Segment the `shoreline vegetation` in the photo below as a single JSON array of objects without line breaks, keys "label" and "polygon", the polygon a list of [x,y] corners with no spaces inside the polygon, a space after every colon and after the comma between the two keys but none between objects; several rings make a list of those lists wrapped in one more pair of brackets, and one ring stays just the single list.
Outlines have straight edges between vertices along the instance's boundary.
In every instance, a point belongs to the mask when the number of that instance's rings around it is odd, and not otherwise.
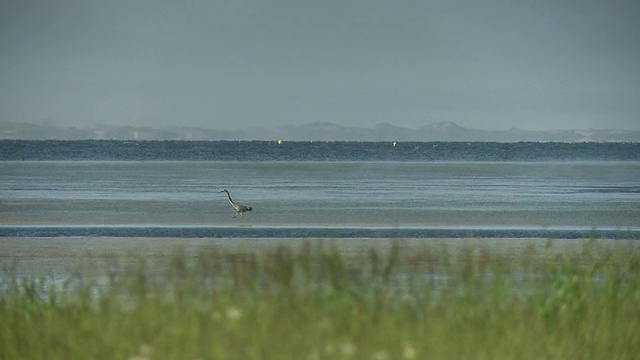
[{"label": "shoreline vegetation", "polygon": [[[518,240],[518,247],[505,247],[506,240],[494,242],[476,239],[464,241],[389,239],[385,241],[318,239],[294,242],[274,239],[262,245],[259,241],[200,242],[197,246],[176,246],[164,252],[141,245],[129,253],[106,247],[92,255],[72,258],[66,265],[75,269],[63,275],[20,272],[20,261],[7,265],[5,260],[0,278],[0,359],[34,358],[157,359],[341,359],[508,358],[529,359],[552,358],[635,358],[640,351],[640,247],[637,241],[589,239],[580,242],[545,239]],[[20,239],[44,245],[49,239]]]}]

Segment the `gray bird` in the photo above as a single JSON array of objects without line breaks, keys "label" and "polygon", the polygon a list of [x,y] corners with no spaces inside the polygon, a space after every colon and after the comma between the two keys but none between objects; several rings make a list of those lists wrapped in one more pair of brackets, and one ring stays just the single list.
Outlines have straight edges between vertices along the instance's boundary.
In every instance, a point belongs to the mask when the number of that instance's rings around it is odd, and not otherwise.
[{"label": "gray bird", "polygon": [[220,192],[220,193],[224,192],[227,194],[229,203],[231,204],[236,211],[236,216],[234,216],[235,219],[239,214],[241,218],[243,217],[243,213],[248,211],[252,211],[252,207],[247,206],[240,204],[236,202],[232,199],[228,190],[223,188]]}]

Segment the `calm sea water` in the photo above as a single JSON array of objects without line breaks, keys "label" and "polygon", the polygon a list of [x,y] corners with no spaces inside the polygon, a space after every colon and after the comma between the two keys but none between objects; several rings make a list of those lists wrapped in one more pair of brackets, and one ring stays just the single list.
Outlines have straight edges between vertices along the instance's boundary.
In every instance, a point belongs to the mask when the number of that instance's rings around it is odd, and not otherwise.
[{"label": "calm sea water", "polygon": [[41,161],[155,161],[238,161],[247,162],[282,161],[349,161],[353,162],[394,161],[404,162],[409,161],[425,162],[436,161],[488,161],[493,162],[514,161],[518,162],[561,161],[640,161],[640,143],[544,143],[528,142],[512,143],[456,142],[400,142],[393,146],[391,142],[285,142],[281,143],[265,141],[57,141],[26,141],[0,140],[0,161],[20,161],[24,160]]},{"label": "calm sea water", "polygon": [[[637,238],[640,227],[640,144],[580,143],[399,143],[394,147],[391,143],[307,142],[230,142],[0,141],[0,236],[233,237],[394,237],[464,236],[537,237],[544,236],[575,237],[597,232],[596,236]],[[233,217],[234,211],[223,194],[218,192],[226,187],[236,201],[254,207],[243,219]]]}]

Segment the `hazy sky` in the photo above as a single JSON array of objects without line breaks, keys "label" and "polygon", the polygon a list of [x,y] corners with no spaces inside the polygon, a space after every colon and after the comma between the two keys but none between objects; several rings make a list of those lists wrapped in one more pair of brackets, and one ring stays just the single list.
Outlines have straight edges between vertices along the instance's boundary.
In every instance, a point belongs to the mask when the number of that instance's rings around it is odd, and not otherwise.
[{"label": "hazy sky", "polygon": [[87,126],[97,124],[199,126],[224,129],[330,121],[344,125],[369,127],[382,122],[413,128],[438,121],[453,121],[463,126],[490,129],[532,129],[605,128],[640,129],[640,3],[636,0],[520,0],[516,1],[322,0],[184,0],[6,0],[0,2],[0,120],[16,122],[52,121],[65,126]]}]

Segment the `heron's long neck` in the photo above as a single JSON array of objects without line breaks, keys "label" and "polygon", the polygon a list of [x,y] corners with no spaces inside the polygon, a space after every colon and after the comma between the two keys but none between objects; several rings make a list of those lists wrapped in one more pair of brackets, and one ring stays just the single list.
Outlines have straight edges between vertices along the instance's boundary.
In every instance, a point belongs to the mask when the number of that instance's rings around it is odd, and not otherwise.
[{"label": "heron's long neck", "polygon": [[235,205],[235,203],[232,199],[229,192],[227,191],[224,192],[227,194],[229,202],[233,205]]}]

